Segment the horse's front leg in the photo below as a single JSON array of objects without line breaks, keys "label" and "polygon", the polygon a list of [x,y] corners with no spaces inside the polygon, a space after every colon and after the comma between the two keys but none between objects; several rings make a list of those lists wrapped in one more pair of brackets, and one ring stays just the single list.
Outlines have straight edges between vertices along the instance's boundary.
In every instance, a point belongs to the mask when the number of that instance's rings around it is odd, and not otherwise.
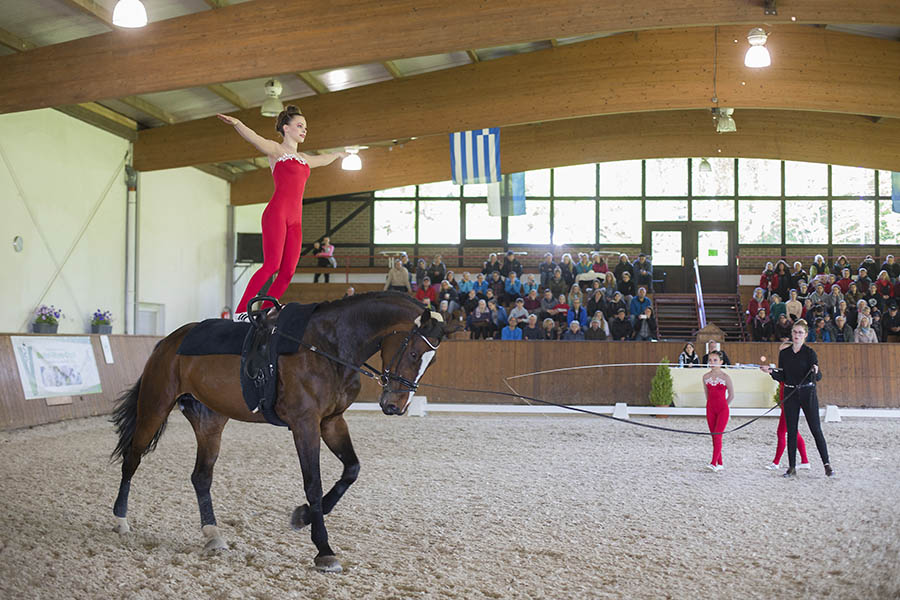
[{"label": "horse's front leg", "polygon": [[[311,525],[311,538],[318,551],[315,560],[315,565],[318,570],[325,572],[342,572],[342,567],[328,543],[328,536],[324,521],[323,497],[320,468],[320,437],[321,433],[319,423],[308,419],[291,425],[301,467],[305,493],[308,504],[309,521]],[[291,521],[296,520],[297,508]]]},{"label": "horse's front leg", "polygon": [[[323,514],[328,515],[347,490],[357,479],[360,468],[360,464],[353,448],[347,424],[342,414],[324,420],[321,425],[321,436],[330,450],[343,463],[343,471],[341,477],[324,497],[322,505]],[[292,519],[292,525],[296,530],[310,524],[310,510],[308,505],[303,505],[295,510]]]}]

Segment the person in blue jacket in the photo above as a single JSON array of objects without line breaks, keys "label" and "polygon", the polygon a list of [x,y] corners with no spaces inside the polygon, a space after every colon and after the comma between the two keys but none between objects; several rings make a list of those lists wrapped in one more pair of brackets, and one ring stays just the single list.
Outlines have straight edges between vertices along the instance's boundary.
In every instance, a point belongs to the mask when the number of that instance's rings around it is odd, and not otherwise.
[{"label": "person in blue jacket", "polygon": [[510,304],[515,301],[515,299],[523,296],[522,289],[522,281],[518,279],[518,277],[515,271],[510,271],[509,275],[504,284],[505,295],[503,301],[504,304]]},{"label": "person in blue jacket", "polygon": [[502,329],[501,336],[501,340],[522,340],[523,336],[522,329],[518,328],[518,323],[515,317],[509,317],[507,326]]},{"label": "person in blue jacket", "polygon": [[574,320],[578,320],[581,329],[587,329],[589,321],[586,309],[581,304],[581,300],[577,297],[573,300],[567,315],[567,326]]},{"label": "person in blue jacket", "polygon": [[642,286],[638,288],[637,295],[632,298],[630,305],[630,311],[629,319],[633,327],[635,326],[635,322],[639,315],[643,314],[646,308],[651,307],[652,309],[652,302],[646,295],[646,288]]}]

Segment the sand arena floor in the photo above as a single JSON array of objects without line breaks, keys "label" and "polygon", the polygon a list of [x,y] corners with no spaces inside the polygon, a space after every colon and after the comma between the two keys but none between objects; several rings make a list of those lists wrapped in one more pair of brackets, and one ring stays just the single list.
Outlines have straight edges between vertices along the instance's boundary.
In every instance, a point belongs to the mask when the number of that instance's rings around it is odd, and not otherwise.
[{"label": "sand arena floor", "polygon": [[[384,599],[417,598],[900,598],[900,421],[851,419],[824,427],[838,477],[826,480],[816,457],[813,469],[792,482],[762,468],[773,457],[776,421],[767,418],[725,439],[726,471],[716,474],[702,468],[711,455],[709,438],[667,434],[588,417],[437,415],[400,418],[353,412],[347,418],[362,465],[361,477],[327,520],[331,542],[345,568],[341,575],[323,575],[311,568],[314,551],[307,529],[295,533],[288,524],[292,508],[303,503],[298,462],[287,430],[232,422],[226,429],[212,491],[219,524],[231,549],[211,557],[204,556],[195,496],[189,480],[196,446],[187,420],[174,413],[157,451],[146,457],[133,482],[129,516],[133,532],[122,539],[110,530],[120,467],[106,463],[115,438],[112,427],[100,417],[1,434],[0,598],[291,598]],[[341,465],[329,454],[323,458],[323,476],[328,485],[337,478]],[[673,418],[651,422],[694,429],[706,427],[700,418]]]}]

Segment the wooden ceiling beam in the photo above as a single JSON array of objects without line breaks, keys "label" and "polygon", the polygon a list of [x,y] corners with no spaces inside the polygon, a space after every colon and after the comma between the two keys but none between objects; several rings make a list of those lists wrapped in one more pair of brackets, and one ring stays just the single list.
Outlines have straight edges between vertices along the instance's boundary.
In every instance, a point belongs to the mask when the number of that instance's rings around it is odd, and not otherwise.
[{"label": "wooden ceiling beam", "polygon": [[96,103],[84,103],[77,105],[70,105],[54,107],[56,110],[113,134],[133,142],[137,140],[137,122],[127,117]]},{"label": "wooden ceiling beam", "polygon": [[19,37],[12,33],[4,29],[0,29],[0,44],[17,52],[22,52],[36,48],[36,45]]},{"label": "wooden ceiling beam", "polygon": [[100,21],[109,27],[114,28],[111,11],[104,6],[93,0],[61,0],[66,4]]},{"label": "wooden ceiling beam", "polygon": [[404,77],[403,73],[396,66],[393,61],[385,61],[381,63],[384,67],[391,75],[395,79],[400,79]]},{"label": "wooden ceiling beam", "polygon": [[331,93],[330,91],[324,83],[308,72],[299,72],[295,74],[305,83],[319,95]]},{"label": "wooden ceiling beam", "polygon": [[[505,126],[614,113],[711,108],[713,89],[714,28],[695,28],[615,36],[428,73],[303,99],[303,111],[311,126],[304,148],[315,149],[367,145],[388,140],[441,134],[489,126]],[[884,77],[885,73],[900,73],[900,43],[805,27],[775,26],[767,44],[774,58],[771,68],[755,70],[743,66],[745,27],[719,27],[716,93],[723,107],[736,107],[738,116],[743,108],[789,109],[900,117],[900,79]],[[135,148],[135,168],[149,170],[248,158],[256,150],[213,117],[141,132]],[[234,114],[258,132],[272,131],[272,120],[251,109]]]},{"label": "wooden ceiling beam", "polygon": [[131,96],[118,99],[121,102],[168,125],[174,124],[177,120],[169,112],[162,108],[137,96]]},{"label": "wooden ceiling beam", "polygon": [[206,86],[208,90],[219,96],[240,109],[246,109],[250,108],[249,104],[245,101],[236,93],[222,84],[211,84],[213,85]]},{"label": "wooden ceiling beam", "polygon": [[213,164],[208,164],[204,165],[198,165],[194,167],[203,172],[225,180],[231,183],[235,182],[240,176],[219,165]]},{"label": "wooden ceiling beam", "polygon": [[[809,161],[900,171],[900,120],[892,119],[876,124],[860,116],[798,111],[747,110],[734,114],[739,128],[735,133],[717,134],[707,111],[695,110],[611,115],[505,128],[501,131],[502,163],[504,173],[595,162],[651,158],[709,156]],[[448,140],[443,135],[409,141],[402,147],[369,149],[361,153],[362,171],[343,171],[335,164],[315,170],[306,185],[305,198],[309,199],[446,180],[450,177]],[[272,178],[267,168],[240,177],[231,187],[231,203],[237,205],[266,202],[272,195]]]},{"label": "wooden ceiling beam", "polygon": [[223,8],[224,7],[229,6],[228,0],[204,0],[209,7],[213,9]]},{"label": "wooden ceiling beam", "polygon": [[[112,32],[36,49],[27,56],[0,57],[0,113],[251,79],[275,73],[302,72],[517,43],[598,33],[703,26],[723,23],[743,24],[743,29],[764,23],[827,23],[898,24],[900,5],[887,0],[817,0],[780,0],[778,15],[764,17],[759,3],[742,0],[689,0],[677,4],[668,0],[636,0],[632,2],[598,2],[594,0],[525,0],[487,3],[482,0],[395,0],[387,3],[374,0],[337,0],[317,4],[312,19],[309,1],[257,0],[218,10],[210,10],[152,23],[135,32],[117,29]],[[297,23],[297,27],[271,27],[273,17],[282,23]],[[229,45],[227,59],[223,61],[223,40],[240,42]],[[335,40],[340,40],[340,51],[335,51]]]}]

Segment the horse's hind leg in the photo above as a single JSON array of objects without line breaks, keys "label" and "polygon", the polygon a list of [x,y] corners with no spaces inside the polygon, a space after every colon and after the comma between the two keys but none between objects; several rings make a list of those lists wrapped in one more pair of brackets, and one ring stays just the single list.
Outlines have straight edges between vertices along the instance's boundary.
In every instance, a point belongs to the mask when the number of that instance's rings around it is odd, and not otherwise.
[{"label": "horse's hind leg", "polygon": [[181,399],[182,411],[193,427],[198,445],[195,465],[191,478],[197,497],[201,520],[201,529],[206,540],[204,551],[211,552],[228,549],[219,532],[214,513],[210,492],[213,474],[213,469],[219,453],[222,432],[229,418],[213,411],[195,399]]},{"label": "horse's hind leg", "polygon": [[[322,510],[324,515],[328,515],[347,490],[357,479],[360,468],[360,464],[353,448],[347,424],[342,414],[323,421],[321,427],[321,436],[330,450],[343,463],[343,471],[341,477],[324,497],[322,503]],[[296,508],[292,517],[292,525],[297,529],[304,527],[310,523],[310,512],[308,504]]]}]

